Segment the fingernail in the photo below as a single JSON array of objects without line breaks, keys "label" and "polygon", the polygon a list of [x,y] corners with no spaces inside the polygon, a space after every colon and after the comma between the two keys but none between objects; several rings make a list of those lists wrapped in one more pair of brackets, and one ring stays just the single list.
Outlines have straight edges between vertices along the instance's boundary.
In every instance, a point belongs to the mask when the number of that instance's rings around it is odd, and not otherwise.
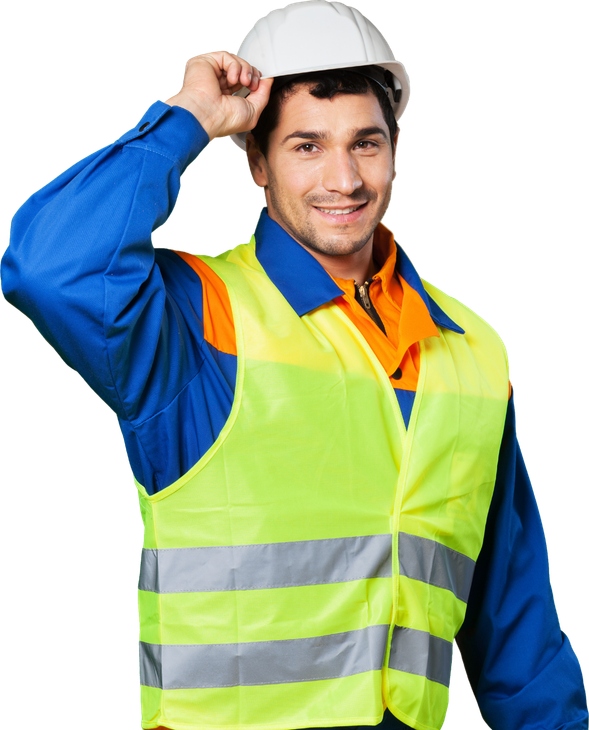
[{"label": "fingernail", "polygon": [[247,75],[248,77],[248,79],[251,83],[252,76],[252,75],[253,74],[249,73]]}]

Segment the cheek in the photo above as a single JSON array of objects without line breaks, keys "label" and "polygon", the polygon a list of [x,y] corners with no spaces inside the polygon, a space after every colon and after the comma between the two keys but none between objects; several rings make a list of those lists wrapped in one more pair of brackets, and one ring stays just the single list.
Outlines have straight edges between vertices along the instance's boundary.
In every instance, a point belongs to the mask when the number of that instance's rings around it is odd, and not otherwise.
[{"label": "cheek", "polygon": [[285,155],[277,154],[274,160],[275,164],[274,170],[279,178],[280,185],[285,190],[290,190],[293,194],[302,195],[321,187],[321,183],[323,176],[323,161],[319,158],[313,159],[303,156],[284,154]]},{"label": "cheek", "polygon": [[390,184],[394,176],[395,169],[394,171],[393,159],[392,158],[375,170],[375,176],[378,181],[380,185],[385,187]]},{"label": "cheek", "polygon": [[272,173],[270,180],[274,188],[279,192],[281,197],[293,200],[297,198],[301,198],[313,188],[313,176],[309,174],[309,170],[307,166],[301,167],[291,162],[279,161],[277,166],[272,169]]},{"label": "cheek", "polygon": [[282,178],[280,185],[282,192],[287,194],[290,199],[302,199],[309,193],[320,187],[321,176],[317,169],[311,171],[311,166],[307,165],[295,165],[290,166],[287,173]]},{"label": "cheek", "polygon": [[392,186],[395,173],[394,171],[394,167],[391,166],[389,173],[385,177],[384,175],[381,184],[381,190],[383,195],[391,194]]},{"label": "cheek", "polygon": [[393,180],[394,167],[392,159],[385,161],[377,165],[368,165],[363,169],[361,173],[365,184],[371,187],[380,193],[384,193]]}]

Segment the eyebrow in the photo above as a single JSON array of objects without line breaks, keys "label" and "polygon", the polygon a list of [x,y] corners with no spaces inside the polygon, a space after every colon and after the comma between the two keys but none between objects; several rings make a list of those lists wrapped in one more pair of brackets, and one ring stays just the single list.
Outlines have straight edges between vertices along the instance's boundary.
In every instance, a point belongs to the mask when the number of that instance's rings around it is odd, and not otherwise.
[{"label": "eyebrow", "polygon": [[[312,140],[318,140],[327,141],[332,137],[331,133],[321,130],[298,130],[288,135],[282,140],[281,145],[285,144],[287,140],[294,138]],[[351,131],[351,137],[356,138],[378,134],[388,141],[387,133],[380,126],[370,126],[372,127],[357,128]]]}]

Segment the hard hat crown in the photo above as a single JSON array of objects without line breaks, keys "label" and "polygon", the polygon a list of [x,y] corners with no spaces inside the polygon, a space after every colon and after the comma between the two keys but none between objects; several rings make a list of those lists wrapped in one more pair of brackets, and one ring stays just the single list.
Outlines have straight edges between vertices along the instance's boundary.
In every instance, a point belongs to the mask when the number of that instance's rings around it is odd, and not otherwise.
[{"label": "hard hat crown", "polygon": [[[342,3],[325,0],[306,0],[273,11],[257,22],[241,44],[237,54],[259,69],[265,77],[278,77],[315,71],[373,65],[380,66],[392,72],[394,88],[389,95],[396,119],[400,118],[407,104],[409,95],[409,81],[403,65],[395,60],[392,50],[379,30],[357,10]],[[245,133],[231,136],[241,149],[245,149]],[[246,96],[250,91],[244,88],[237,94]]]}]

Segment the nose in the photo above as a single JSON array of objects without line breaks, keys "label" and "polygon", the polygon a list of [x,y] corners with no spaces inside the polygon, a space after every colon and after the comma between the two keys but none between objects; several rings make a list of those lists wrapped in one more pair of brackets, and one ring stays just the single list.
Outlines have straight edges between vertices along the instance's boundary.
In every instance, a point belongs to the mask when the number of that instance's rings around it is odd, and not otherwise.
[{"label": "nose", "polygon": [[350,151],[345,149],[333,149],[326,157],[324,162],[323,177],[322,183],[324,188],[330,192],[335,192],[345,195],[351,195],[354,191],[362,186],[363,182],[358,169],[356,161]]}]

